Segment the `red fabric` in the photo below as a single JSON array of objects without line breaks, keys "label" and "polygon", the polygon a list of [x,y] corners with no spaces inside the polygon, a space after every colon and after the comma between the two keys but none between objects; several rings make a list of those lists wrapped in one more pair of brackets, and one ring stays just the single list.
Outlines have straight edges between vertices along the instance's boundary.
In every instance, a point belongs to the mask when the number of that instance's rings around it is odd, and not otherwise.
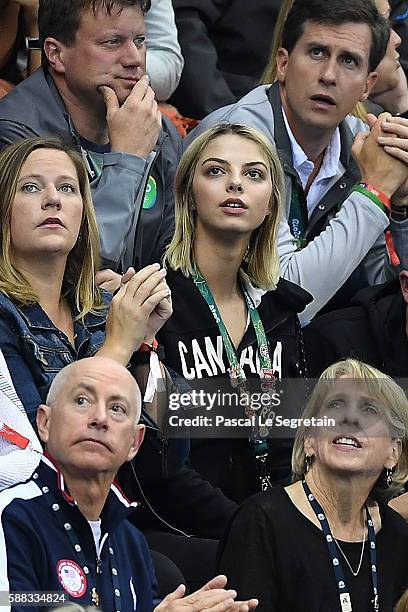
[{"label": "red fabric", "polygon": [[159,107],[160,111],[170,119],[173,123],[177,129],[181,137],[183,138],[187,135],[188,131],[197,125],[199,121],[193,118],[183,117],[175,107],[169,104],[165,103],[159,103]]},{"label": "red fabric", "polygon": [[0,79],[0,98],[4,97],[4,96],[12,90],[14,86],[10,83],[4,80]]}]

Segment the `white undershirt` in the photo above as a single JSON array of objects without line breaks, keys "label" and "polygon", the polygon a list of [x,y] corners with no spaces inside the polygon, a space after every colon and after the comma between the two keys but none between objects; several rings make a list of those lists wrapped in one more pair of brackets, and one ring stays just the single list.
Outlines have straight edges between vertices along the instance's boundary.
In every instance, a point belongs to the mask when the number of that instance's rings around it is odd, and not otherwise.
[{"label": "white undershirt", "polygon": [[[317,175],[314,179],[310,187],[306,197],[309,219],[316,206],[337,180],[344,172],[344,168],[340,160],[341,144],[339,128],[337,127],[325,151],[323,162]],[[314,163],[308,159],[306,154],[295,139],[282,106],[283,117],[291,145],[293,164],[294,168],[298,174],[304,190],[310,175],[314,169]]]},{"label": "white undershirt", "polygon": [[99,549],[99,545],[101,537],[101,519],[99,519],[95,521],[88,521],[89,524],[91,528],[95,544],[95,548],[97,552]]}]

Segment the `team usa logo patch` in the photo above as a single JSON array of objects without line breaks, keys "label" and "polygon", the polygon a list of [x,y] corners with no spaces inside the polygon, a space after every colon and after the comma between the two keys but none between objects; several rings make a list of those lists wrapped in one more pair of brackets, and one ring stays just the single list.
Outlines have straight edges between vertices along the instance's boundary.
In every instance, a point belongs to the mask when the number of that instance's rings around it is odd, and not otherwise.
[{"label": "team usa logo patch", "polygon": [[84,572],[80,565],[71,560],[63,559],[57,562],[57,573],[59,581],[66,592],[71,596],[75,598],[80,598],[86,593],[87,587],[87,580]]}]

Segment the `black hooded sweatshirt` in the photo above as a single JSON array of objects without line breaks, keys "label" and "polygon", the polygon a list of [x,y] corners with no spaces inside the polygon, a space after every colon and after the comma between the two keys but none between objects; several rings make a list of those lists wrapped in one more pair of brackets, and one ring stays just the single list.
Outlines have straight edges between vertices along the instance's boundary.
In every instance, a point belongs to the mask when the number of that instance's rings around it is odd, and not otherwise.
[{"label": "black hooded sweatshirt", "polygon": [[[167,281],[173,296],[173,314],[157,335],[165,353],[165,364],[183,376],[189,384],[199,389],[202,381],[203,388],[215,390],[219,383],[224,391],[222,380],[226,381],[226,389],[232,390],[227,372],[228,363],[218,326],[207,304],[192,280],[186,277],[179,271],[168,270]],[[297,378],[303,375],[303,347],[301,330],[297,315],[311,299],[311,295],[299,287],[281,278],[276,290],[265,292],[257,309],[265,330],[276,378],[280,380]],[[219,433],[220,437],[195,437],[191,441],[190,461],[193,467],[214,486],[220,488],[227,497],[239,503],[252,494],[260,490],[258,474],[253,444],[245,437],[227,439]],[[271,480],[276,483],[290,476],[293,439],[286,438],[282,435],[268,440],[269,451],[267,465]],[[248,327],[237,350],[240,361],[248,379],[259,380],[259,376],[256,372],[257,341],[252,322]],[[217,347],[221,347],[221,355],[216,359]]]},{"label": "black hooded sweatshirt", "polygon": [[408,343],[406,331],[406,313],[407,307],[401,292],[399,279],[387,283],[363,289],[354,298],[350,307],[331,312],[315,319],[304,329],[306,356],[309,376],[319,376],[324,369],[336,361],[349,357],[356,358],[373,366],[394,378],[408,378]]}]

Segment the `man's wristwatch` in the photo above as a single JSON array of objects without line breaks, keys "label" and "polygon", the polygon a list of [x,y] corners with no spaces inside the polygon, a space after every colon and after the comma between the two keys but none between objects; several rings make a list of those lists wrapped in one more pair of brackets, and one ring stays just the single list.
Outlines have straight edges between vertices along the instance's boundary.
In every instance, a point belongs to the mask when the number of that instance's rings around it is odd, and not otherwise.
[{"label": "man's wristwatch", "polygon": [[25,39],[25,47],[27,51],[34,50],[41,50],[41,48],[40,39],[35,37],[26,36]]}]

